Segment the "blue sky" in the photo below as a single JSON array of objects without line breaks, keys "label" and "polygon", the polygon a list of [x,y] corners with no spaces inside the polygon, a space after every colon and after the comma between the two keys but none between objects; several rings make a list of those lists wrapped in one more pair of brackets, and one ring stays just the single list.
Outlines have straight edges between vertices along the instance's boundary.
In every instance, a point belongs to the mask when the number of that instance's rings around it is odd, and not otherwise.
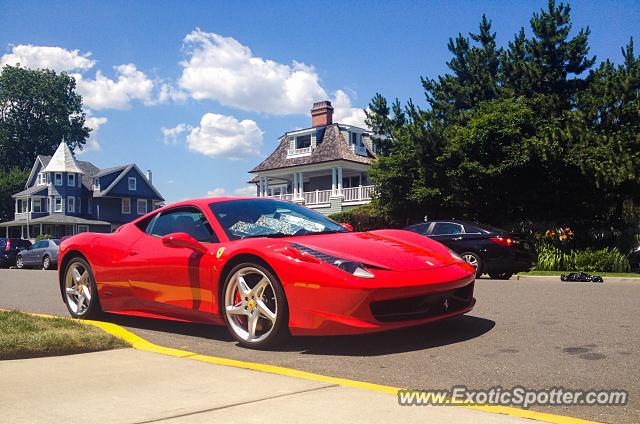
[{"label": "blue sky", "polygon": [[[154,183],[169,202],[212,194],[245,193],[249,170],[273,150],[280,135],[286,131],[309,126],[311,101],[327,97],[335,103],[337,116],[349,124],[362,121],[362,109],[376,92],[424,104],[419,76],[434,77],[446,71],[447,39],[459,32],[475,31],[483,12],[492,20],[500,44],[505,44],[522,25],[527,28],[530,15],[546,5],[545,1],[496,1],[366,2],[356,1],[280,2],[147,1],[45,2],[0,0],[0,62],[37,67],[45,65],[77,75],[91,126],[97,128],[87,150],[78,157],[104,167],[133,162],[154,172]],[[591,52],[601,59],[621,60],[620,48],[632,35],[640,44],[640,1],[572,1],[574,29],[589,25]]]}]

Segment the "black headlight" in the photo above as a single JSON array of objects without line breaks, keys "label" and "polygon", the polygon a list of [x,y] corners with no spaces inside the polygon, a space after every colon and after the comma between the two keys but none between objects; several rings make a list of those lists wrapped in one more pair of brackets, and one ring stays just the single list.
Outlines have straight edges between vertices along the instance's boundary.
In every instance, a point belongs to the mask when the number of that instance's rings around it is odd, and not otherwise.
[{"label": "black headlight", "polygon": [[374,278],[374,274],[367,270],[365,266],[361,262],[352,261],[330,255],[326,253],[318,251],[307,246],[306,246],[295,243],[289,245],[289,247],[327,263],[328,263],[348,273],[361,278]]}]

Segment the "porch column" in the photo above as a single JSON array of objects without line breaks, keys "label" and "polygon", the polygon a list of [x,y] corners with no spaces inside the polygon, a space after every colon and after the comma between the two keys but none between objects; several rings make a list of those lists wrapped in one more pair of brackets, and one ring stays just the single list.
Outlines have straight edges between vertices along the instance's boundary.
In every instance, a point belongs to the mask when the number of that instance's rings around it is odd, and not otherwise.
[{"label": "porch column", "polygon": [[338,196],[342,196],[343,194],[343,189],[342,185],[343,177],[343,169],[341,166],[337,168],[337,194]]},{"label": "porch column", "polygon": [[293,199],[296,199],[298,196],[298,173],[296,172],[295,171],[292,175],[292,189]]},{"label": "porch column", "polygon": [[16,197],[15,202],[15,213],[19,213],[18,204],[18,200]]},{"label": "porch column", "polygon": [[331,191],[332,189],[331,195],[334,196],[336,195],[337,184],[336,183],[337,178],[336,175],[336,168],[334,167],[331,168],[332,174],[332,184]]},{"label": "porch column", "polygon": [[39,224],[39,235],[42,235],[43,233],[43,225],[41,224]]},{"label": "porch column", "polygon": [[303,172],[299,172],[298,180],[299,184],[299,192],[300,198],[303,198],[304,189],[303,180]]}]

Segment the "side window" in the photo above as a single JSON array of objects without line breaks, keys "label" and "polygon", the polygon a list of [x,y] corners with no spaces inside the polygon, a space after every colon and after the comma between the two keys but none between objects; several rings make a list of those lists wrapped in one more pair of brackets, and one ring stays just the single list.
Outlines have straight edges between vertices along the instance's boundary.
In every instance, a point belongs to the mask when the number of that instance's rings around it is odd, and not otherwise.
[{"label": "side window", "polygon": [[156,216],[152,223],[148,226],[147,233],[154,236],[161,237],[171,233],[184,232],[190,235],[200,242],[219,242],[205,216],[200,210],[193,208],[180,208],[172,210],[165,211]]},{"label": "side window", "polygon": [[419,224],[412,227],[411,230],[412,231],[419,234],[423,235],[427,234],[427,231],[430,225],[430,223],[422,223],[424,224]]},{"label": "side window", "polygon": [[460,224],[450,223],[436,223],[432,232],[432,235],[447,235],[462,234],[462,227]]},{"label": "side window", "polygon": [[38,249],[47,247],[48,243],[47,241],[42,241],[42,240],[35,243],[32,248],[34,249]]}]

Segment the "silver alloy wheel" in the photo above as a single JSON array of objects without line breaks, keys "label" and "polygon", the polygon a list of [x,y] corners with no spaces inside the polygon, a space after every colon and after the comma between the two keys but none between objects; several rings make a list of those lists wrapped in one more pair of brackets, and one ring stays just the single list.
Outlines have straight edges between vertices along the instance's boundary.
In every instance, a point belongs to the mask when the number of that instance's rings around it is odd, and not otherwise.
[{"label": "silver alloy wheel", "polygon": [[66,301],[73,313],[78,316],[85,314],[89,307],[91,300],[91,284],[89,276],[89,272],[80,262],[74,262],[67,270],[65,277],[65,285]]},{"label": "silver alloy wheel", "polygon": [[472,265],[477,268],[478,266],[478,261],[476,257],[474,255],[470,254],[464,254],[462,257],[463,260],[468,263]]},{"label": "silver alloy wheel", "polygon": [[49,257],[48,256],[43,259],[43,269],[48,270],[50,268],[51,262]]},{"label": "silver alloy wheel", "polygon": [[275,327],[278,312],[276,294],[272,283],[267,275],[257,268],[251,267],[243,267],[231,276],[225,292],[225,312],[230,329],[241,339],[250,343],[258,343],[269,337]]},{"label": "silver alloy wheel", "polygon": [[22,257],[18,257],[16,260],[16,267],[20,269],[22,269],[24,266],[23,258]]}]

